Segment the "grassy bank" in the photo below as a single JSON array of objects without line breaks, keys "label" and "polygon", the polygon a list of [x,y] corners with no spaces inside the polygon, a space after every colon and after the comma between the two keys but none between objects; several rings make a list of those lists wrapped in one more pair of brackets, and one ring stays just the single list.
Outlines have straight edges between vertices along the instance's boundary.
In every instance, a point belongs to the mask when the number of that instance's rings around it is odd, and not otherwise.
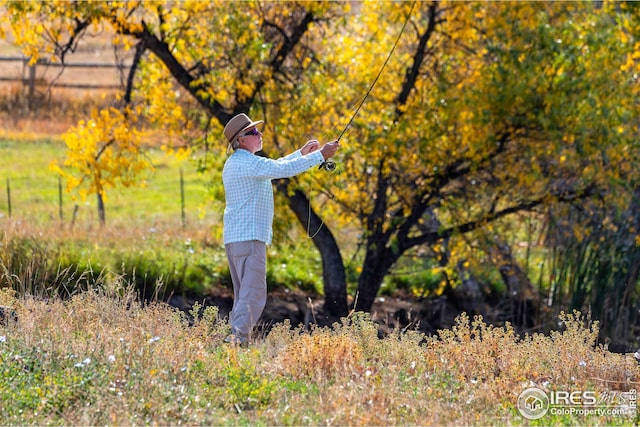
[{"label": "grassy bank", "polygon": [[[110,290],[85,292],[65,301],[54,299],[15,298],[7,291],[0,293],[0,304],[14,307],[17,317],[0,330],[0,425],[49,424],[84,425],[190,424],[211,425],[633,425],[638,421],[628,403],[621,400],[622,393],[636,388],[640,379],[636,361],[628,356],[614,354],[594,345],[598,327],[577,315],[563,315],[557,331],[548,336],[535,335],[520,339],[508,328],[492,328],[478,319],[458,318],[457,326],[436,338],[409,331],[378,339],[376,326],[364,315],[353,315],[330,329],[292,330],[284,323],[248,348],[225,347],[221,342],[229,328],[212,307],[203,312],[194,307],[191,327],[186,316],[160,304],[140,306],[127,291],[114,285]],[[548,414],[537,420],[526,420],[516,407],[519,394],[532,385],[545,390],[590,392],[598,396],[615,396],[611,403],[621,410],[612,415]]]}]

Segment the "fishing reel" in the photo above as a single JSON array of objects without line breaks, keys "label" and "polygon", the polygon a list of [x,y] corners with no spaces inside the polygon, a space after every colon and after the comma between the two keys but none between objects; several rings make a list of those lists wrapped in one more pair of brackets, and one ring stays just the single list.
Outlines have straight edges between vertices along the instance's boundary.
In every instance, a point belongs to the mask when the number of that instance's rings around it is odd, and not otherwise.
[{"label": "fishing reel", "polygon": [[324,170],[328,172],[333,172],[336,168],[336,164],[334,161],[330,160],[326,160],[320,164],[318,169],[320,169]]}]

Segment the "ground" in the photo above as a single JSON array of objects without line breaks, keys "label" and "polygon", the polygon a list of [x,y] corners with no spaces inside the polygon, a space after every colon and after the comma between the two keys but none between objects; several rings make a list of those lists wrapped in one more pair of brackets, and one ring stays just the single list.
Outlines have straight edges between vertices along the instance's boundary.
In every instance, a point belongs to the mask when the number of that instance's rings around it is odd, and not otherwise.
[{"label": "ground", "polygon": [[[377,297],[371,312],[372,319],[379,325],[380,336],[399,328],[414,328],[428,334],[435,333],[438,329],[452,327],[455,318],[459,313],[452,305],[447,302],[445,297],[433,299],[422,299],[406,297]],[[292,326],[316,324],[320,326],[329,326],[341,319],[327,315],[323,308],[323,300],[321,296],[308,296],[288,291],[276,291],[269,294],[266,306],[257,326],[257,333],[263,333],[269,330],[271,326],[289,320]],[[227,318],[233,303],[232,293],[228,290],[223,289],[197,300],[205,306],[213,305],[218,307],[220,317]],[[188,312],[196,301],[193,297],[173,296],[167,301],[170,305]]]}]

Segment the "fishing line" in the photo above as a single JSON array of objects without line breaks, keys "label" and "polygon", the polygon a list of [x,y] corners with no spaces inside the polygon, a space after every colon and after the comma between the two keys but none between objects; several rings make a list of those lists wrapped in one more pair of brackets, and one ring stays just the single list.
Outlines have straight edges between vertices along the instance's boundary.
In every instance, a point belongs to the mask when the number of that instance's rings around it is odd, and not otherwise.
[{"label": "fishing line", "polygon": [[[349,128],[375,86],[387,65],[395,50],[402,36],[409,21],[417,0],[414,0],[398,35],[393,45],[382,66],[362,99],[347,124],[339,135],[336,141],[339,142]],[[324,221],[323,220],[313,235],[310,235],[311,209],[311,203],[309,203],[308,211],[307,234],[312,240],[317,235],[324,225]],[[319,169],[323,169],[326,171],[331,172],[336,169],[336,164],[333,160],[329,159],[320,164]]]},{"label": "fishing line", "polygon": [[[339,135],[336,140],[338,143],[345,133],[349,128],[375,86],[387,65],[395,50],[403,34],[408,23],[417,0],[414,0],[407,15],[404,23],[385,61],[362,99],[347,124]],[[327,160],[320,165],[318,169],[323,169],[327,171],[331,171],[335,170],[336,166],[335,162],[331,160]]]}]

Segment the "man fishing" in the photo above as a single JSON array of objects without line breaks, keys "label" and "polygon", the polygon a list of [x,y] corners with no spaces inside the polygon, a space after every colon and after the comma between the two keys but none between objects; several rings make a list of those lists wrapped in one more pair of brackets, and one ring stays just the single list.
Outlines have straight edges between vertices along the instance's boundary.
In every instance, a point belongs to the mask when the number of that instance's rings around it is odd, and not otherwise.
[{"label": "man fishing", "polygon": [[233,284],[234,298],[232,310],[230,316],[231,334],[223,341],[236,345],[247,344],[251,332],[265,307],[267,296],[266,271],[266,246],[272,242],[272,224],[274,213],[273,191],[271,180],[292,177],[324,162],[334,156],[339,146],[339,141],[331,141],[320,147],[318,140],[310,140],[301,149],[276,160],[254,155],[262,149],[262,134],[257,127],[264,121],[252,121],[246,114],[238,114],[231,119],[224,128],[224,134],[230,147],[234,150],[225,163],[222,174],[226,205],[224,213],[224,243]]}]

